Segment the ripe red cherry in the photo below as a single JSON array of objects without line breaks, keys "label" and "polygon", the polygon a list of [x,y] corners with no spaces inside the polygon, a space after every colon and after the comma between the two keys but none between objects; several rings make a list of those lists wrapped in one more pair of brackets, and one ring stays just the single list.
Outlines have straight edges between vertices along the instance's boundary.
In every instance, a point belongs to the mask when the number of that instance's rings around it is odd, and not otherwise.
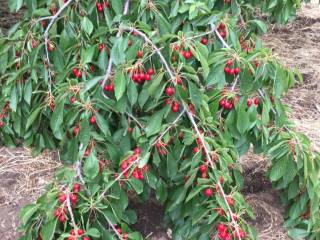
[{"label": "ripe red cherry", "polygon": [[1,129],[4,125],[4,122],[1,121],[0,123],[0,127]]},{"label": "ripe red cherry", "polygon": [[240,72],[240,68],[238,67],[234,69],[234,74],[239,74]]},{"label": "ripe red cherry", "polygon": [[106,1],[105,4],[106,7],[109,8],[111,7],[109,1]]},{"label": "ripe red cherry", "polygon": [[207,166],[203,164],[204,165],[201,165],[199,169],[201,173],[205,173],[207,170]]},{"label": "ripe red cherry", "polygon": [[113,92],[114,90],[114,85],[112,84],[108,84],[110,85],[106,85],[104,88],[105,91],[109,92]]},{"label": "ripe red cherry", "polygon": [[226,100],[225,99],[221,99],[219,103],[220,107],[224,108],[226,104]]},{"label": "ripe red cherry", "polygon": [[226,37],[226,32],[220,32],[221,37],[224,38]]},{"label": "ripe red cherry", "polygon": [[76,233],[74,229],[73,228],[70,232],[71,235],[76,235]]},{"label": "ripe red cherry", "polygon": [[233,63],[234,62],[230,59],[229,59],[226,64],[227,66],[231,66]]},{"label": "ripe red cherry", "polygon": [[66,221],[66,217],[63,215],[61,215],[59,216],[59,220],[61,223],[65,223]]},{"label": "ripe red cherry", "polygon": [[260,103],[260,102],[259,98],[254,98],[254,103],[257,107]]},{"label": "ripe red cherry", "polygon": [[73,95],[70,99],[70,104],[75,104],[73,103],[77,100],[76,99]]},{"label": "ripe red cherry", "polygon": [[78,193],[81,187],[82,186],[78,183],[75,183],[73,187],[73,191],[74,193]]},{"label": "ripe red cherry", "polygon": [[223,30],[226,28],[225,24],[222,22],[221,22],[218,27],[218,29]]},{"label": "ripe red cherry", "polygon": [[222,178],[221,176],[219,180],[221,184],[223,184],[225,180],[224,180],[223,176]]},{"label": "ripe red cherry", "polygon": [[142,51],[138,51],[137,54],[137,58],[142,58],[143,56],[143,52]]},{"label": "ripe red cherry", "polygon": [[252,107],[253,101],[252,99],[248,99],[247,101],[247,105],[250,109],[251,105]]},{"label": "ripe red cherry", "polygon": [[77,195],[73,194],[70,194],[70,200],[72,203],[76,203],[78,199]]},{"label": "ripe red cherry", "polygon": [[78,235],[80,236],[84,234],[86,232],[84,230],[80,229],[78,229]]},{"label": "ripe red cherry", "polygon": [[176,79],[176,83],[180,85],[182,84],[182,80],[180,76],[179,75]]},{"label": "ripe red cherry", "polygon": [[38,44],[36,40],[33,39],[31,43],[32,47],[32,48],[36,48]]},{"label": "ripe red cherry", "polygon": [[230,75],[231,73],[231,68],[229,67],[225,67],[224,70],[225,73]]},{"label": "ripe red cherry", "polygon": [[146,81],[150,81],[151,79],[151,75],[147,74],[145,74],[145,76],[144,80]]},{"label": "ripe red cherry", "polygon": [[79,70],[76,74],[75,76],[78,78],[82,77],[82,72]]},{"label": "ripe red cherry", "polygon": [[76,136],[78,135],[80,128],[79,127],[75,127],[73,130],[73,136],[77,137]]},{"label": "ripe red cherry", "polygon": [[142,71],[139,75],[139,79],[143,81],[145,80],[145,75]]},{"label": "ripe red cherry", "polygon": [[194,147],[193,150],[194,155],[195,154],[199,152],[199,147]]},{"label": "ripe red cherry", "polygon": [[154,70],[151,68],[150,69],[149,68],[147,72],[149,75],[153,75],[154,74]]},{"label": "ripe red cherry", "polygon": [[188,51],[183,53],[185,54],[183,55],[187,61],[188,60],[192,57],[190,56],[192,56],[190,52]]},{"label": "ripe red cherry", "polygon": [[213,189],[209,188],[206,188],[204,191],[204,195],[207,197],[211,197],[213,194]]},{"label": "ripe red cherry", "polygon": [[78,68],[74,67],[73,70],[72,70],[74,75],[77,76],[78,71],[79,72]]},{"label": "ripe red cherry", "polygon": [[132,44],[132,40],[129,39],[128,41],[128,45],[129,47],[132,46],[133,42]]},{"label": "ripe red cherry", "polygon": [[91,116],[90,120],[89,120],[92,125],[94,125],[96,122],[96,117],[95,116]]},{"label": "ripe red cherry", "polygon": [[100,43],[98,47],[100,53],[105,47],[105,44],[101,43]]},{"label": "ripe red cherry", "polygon": [[83,240],[90,240],[90,238],[88,237],[83,237]]},{"label": "ripe red cherry", "polygon": [[100,3],[96,3],[96,5],[98,12],[103,12],[103,7],[104,9],[103,4]]},{"label": "ripe red cherry", "polygon": [[173,96],[175,92],[175,89],[172,87],[167,87],[165,90],[166,94],[169,96]]},{"label": "ripe red cherry", "polygon": [[234,205],[234,201],[231,197],[227,197],[226,199],[228,204],[232,206]]},{"label": "ripe red cherry", "polygon": [[60,203],[64,203],[67,199],[67,196],[65,194],[61,194],[59,197],[59,201]]},{"label": "ripe red cherry", "polygon": [[172,112],[178,112],[180,107],[180,104],[178,102],[174,102],[171,104],[171,108]]},{"label": "ripe red cherry", "polygon": [[208,39],[204,37],[201,39],[201,43],[204,45],[207,45],[208,43]]},{"label": "ripe red cherry", "polygon": [[229,75],[230,73],[230,75],[234,75],[235,74],[235,70],[234,69],[230,69]]},{"label": "ripe red cherry", "polygon": [[220,223],[217,225],[217,231],[220,232],[225,232],[227,229],[228,228],[224,225]]},{"label": "ripe red cherry", "polygon": [[132,80],[136,82],[139,81],[140,77],[138,73],[134,73],[132,76]]},{"label": "ripe red cherry", "polygon": [[141,154],[141,148],[140,147],[136,147],[134,150],[134,154],[139,155]]}]

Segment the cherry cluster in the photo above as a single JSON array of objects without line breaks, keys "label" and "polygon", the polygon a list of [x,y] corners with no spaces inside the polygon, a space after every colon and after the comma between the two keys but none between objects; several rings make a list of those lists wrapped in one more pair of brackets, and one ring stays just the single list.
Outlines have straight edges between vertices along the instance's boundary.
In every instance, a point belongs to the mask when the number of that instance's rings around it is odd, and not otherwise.
[{"label": "cherry cluster", "polygon": [[[66,203],[68,196],[66,193],[61,193],[58,198],[59,201],[61,205],[55,210],[54,215],[61,223],[65,223],[67,219],[67,203]],[[80,184],[76,183],[73,186],[73,191],[69,195],[70,200],[72,208],[73,207],[75,207],[77,203],[78,199],[78,195],[77,195],[80,190],[81,187]]]},{"label": "cherry cluster", "polygon": [[226,38],[227,34],[227,32],[226,25],[222,22],[221,22],[218,27],[218,31],[222,38]]},{"label": "cherry cluster", "polygon": [[224,69],[224,72],[229,75],[236,75],[240,73],[240,68],[238,67],[232,68],[232,66],[234,63],[230,58],[226,63],[226,65]]},{"label": "cherry cluster", "polygon": [[104,5],[106,8],[110,8],[110,4],[109,1],[104,1],[104,4],[99,2],[96,3],[96,7],[98,12],[103,12],[104,10]]},{"label": "cherry cluster", "polygon": [[253,104],[257,107],[258,107],[260,103],[260,99],[256,97],[252,99],[249,98],[247,101],[247,106],[250,108]]},{"label": "cherry cluster", "polygon": [[219,106],[223,109],[228,110],[232,110],[234,108],[235,104],[235,103],[233,99],[224,98],[219,101]]},{"label": "cherry cluster", "polygon": [[146,72],[143,68],[144,67],[139,67],[131,71],[131,77],[132,81],[136,83],[137,84],[142,84],[146,81],[150,81],[151,80],[153,75],[154,75],[154,70],[153,68],[149,68]]},{"label": "cherry cluster", "polygon": [[129,234],[127,233],[123,233],[123,232],[122,228],[115,226],[117,232],[121,235],[122,235],[122,239],[124,240],[128,240],[129,236]]},{"label": "cherry cluster", "polygon": [[137,166],[133,166],[134,164],[134,163],[140,155],[141,153],[141,149],[140,147],[136,147],[134,150],[134,153],[125,160],[122,162],[120,167],[122,172],[125,177],[125,178],[129,178],[129,170],[131,167],[134,167],[132,174],[133,179],[144,180],[144,174],[148,172],[149,170],[149,166],[147,165],[142,168],[140,168]]},{"label": "cherry cluster", "polygon": [[100,43],[98,46],[99,52],[101,53],[104,49],[108,55],[109,52],[109,49],[108,48],[104,43]]},{"label": "cherry cluster", "polygon": [[69,240],[90,240],[90,238],[86,236],[82,236],[85,234],[85,231],[81,229],[75,230],[77,229],[72,229],[70,232],[70,234],[68,238],[66,239]]},{"label": "cherry cluster", "polygon": [[219,239],[224,240],[231,240],[233,239],[232,236],[233,235],[235,239],[237,239],[241,238],[241,239],[246,237],[246,233],[242,230],[240,228],[239,233],[239,237],[237,233],[233,227],[233,233],[234,234],[230,234],[227,226],[221,223],[220,222],[217,226],[218,235]]},{"label": "cherry cluster", "polygon": [[7,111],[8,113],[10,103],[8,102],[6,102],[5,106],[3,108],[1,113],[0,114],[0,128],[1,128],[5,125],[3,119],[7,117]]}]

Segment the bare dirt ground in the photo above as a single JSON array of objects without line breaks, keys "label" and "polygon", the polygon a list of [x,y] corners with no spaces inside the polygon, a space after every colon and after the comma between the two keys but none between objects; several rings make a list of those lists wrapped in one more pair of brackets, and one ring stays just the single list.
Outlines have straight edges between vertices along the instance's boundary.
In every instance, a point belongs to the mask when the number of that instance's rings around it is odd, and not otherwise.
[{"label": "bare dirt ground", "polygon": [[[295,21],[285,26],[270,26],[271,30],[263,38],[266,46],[271,48],[274,54],[280,58],[285,64],[291,67],[297,67],[303,75],[305,81],[290,90],[285,100],[292,110],[290,117],[295,122],[297,129],[311,137],[314,149],[320,150],[320,6],[315,3],[304,6]],[[45,153],[37,157],[32,157],[29,149],[22,148],[10,149],[0,146],[0,235],[2,240],[12,240],[17,239],[18,214],[19,210],[24,204],[34,201],[41,193],[46,185],[52,178],[54,169],[60,165],[56,153]],[[265,177],[265,173],[268,166],[268,162],[263,157],[249,154],[240,160],[244,168],[245,184],[244,194],[256,213],[256,219],[251,223],[258,231],[259,240],[287,240],[286,231],[282,228],[283,218],[283,207],[276,192],[271,189],[271,185]],[[145,234],[149,239],[160,240],[170,239],[170,229],[166,229],[162,224],[163,212],[159,206],[152,202],[147,204],[137,204],[138,208],[137,212],[139,221],[134,227]],[[15,15],[9,14],[7,8],[7,0],[0,0],[0,27],[4,32],[11,25],[16,22],[21,14]]]}]

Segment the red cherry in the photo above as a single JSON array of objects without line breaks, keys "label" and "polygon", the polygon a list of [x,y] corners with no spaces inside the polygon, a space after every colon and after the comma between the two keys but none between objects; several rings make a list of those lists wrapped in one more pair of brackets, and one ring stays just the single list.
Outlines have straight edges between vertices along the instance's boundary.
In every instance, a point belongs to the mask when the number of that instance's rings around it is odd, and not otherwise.
[{"label": "red cherry", "polygon": [[228,228],[224,225],[220,223],[220,224],[217,225],[217,231],[220,232],[225,232],[227,229]]},{"label": "red cherry", "polygon": [[221,22],[218,27],[219,30],[224,30],[226,27],[224,23],[222,22]]},{"label": "red cherry", "polygon": [[240,68],[238,67],[234,69],[234,74],[239,74],[240,72]]},{"label": "red cherry", "polygon": [[84,230],[80,229],[78,229],[78,235],[80,236],[84,234],[86,232]]},{"label": "red cherry", "polygon": [[90,121],[90,122],[93,126],[96,122],[96,117],[94,116],[92,116],[89,121]]},{"label": "red cherry", "polygon": [[128,131],[127,129],[128,133],[130,133],[134,130],[132,129],[134,128],[128,127]]},{"label": "red cherry", "polygon": [[105,4],[106,7],[109,8],[111,7],[109,1],[106,1]]},{"label": "red cherry", "polygon": [[154,74],[154,70],[151,68],[149,68],[147,72],[149,75],[153,75]]},{"label": "red cherry", "polygon": [[171,104],[171,108],[172,112],[178,112],[180,107],[180,104],[178,102],[174,102]]},{"label": "red cherry", "polygon": [[227,197],[226,199],[228,204],[232,206],[234,205],[234,201],[231,197]]},{"label": "red cherry", "polygon": [[96,3],[96,5],[98,12],[103,12],[103,5],[100,3]]},{"label": "red cherry", "polygon": [[254,104],[257,106],[259,106],[260,102],[259,98],[254,98]]},{"label": "red cherry", "polygon": [[100,53],[105,47],[105,44],[101,43],[100,43],[98,47]]},{"label": "red cherry", "polygon": [[226,37],[226,32],[220,32],[221,37],[224,38]]},{"label": "red cherry", "polygon": [[165,90],[166,94],[169,96],[173,96],[175,92],[175,89],[172,87],[167,87]]},{"label": "red cherry", "polygon": [[140,77],[141,76],[137,73],[134,73],[132,76],[132,80],[136,82],[139,81]]},{"label": "red cherry", "polygon": [[129,39],[128,41],[128,45],[129,47],[132,46],[133,43],[132,40]]},{"label": "red cherry", "polygon": [[32,47],[32,48],[36,48],[38,44],[36,40],[33,39],[31,43]]},{"label": "red cherry", "polygon": [[77,79],[78,78],[82,77],[82,72],[80,71],[78,71],[76,75]]},{"label": "red cherry", "polygon": [[185,59],[188,60],[191,58],[191,53],[188,51],[189,52],[185,52],[184,55]]},{"label": "red cherry", "polygon": [[134,150],[134,154],[139,155],[141,154],[141,148],[140,147],[136,147]]},{"label": "red cherry", "polygon": [[95,71],[95,68],[93,64],[90,64],[90,71],[93,72]]},{"label": "red cherry", "polygon": [[204,195],[207,197],[211,197],[213,194],[213,189],[209,188],[206,188],[204,191]]},{"label": "red cherry", "polygon": [[144,81],[145,79],[145,75],[142,71],[139,75],[140,80]]},{"label": "red cherry", "polygon": [[225,108],[226,102],[226,100],[225,99],[221,99],[219,103],[220,107]]},{"label": "red cherry", "polygon": [[250,109],[251,105],[252,107],[253,101],[252,99],[248,99],[247,101],[247,105]]},{"label": "red cherry", "polygon": [[64,203],[67,199],[67,196],[64,194],[63,194],[59,196],[59,201],[60,203]]},{"label": "red cherry", "polygon": [[74,67],[72,70],[74,75],[76,76],[79,70],[77,69],[79,68]]},{"label": "red cherry", "polygon": [[63,215],[61,215],[59,216],[59,220],[61,223],[65,223],[66,221],[66,217]]},{"label": "red cherry", "polygon": [[76,136],[78,135],[80,128],[79,127],[75,127],[73,130],[73,136],[77,137]]},{"label": "red cherry", "polygon": [[70,197],[70,201],[73,203],[76,203],[78,199],[77,195],[73,194],[69,194],[71,195],[68,197]]},{"label": "red cherry", "polygon": [[193,150],[194,155],[195,154],[199,152],[199,147],[194,147]]},{"label": "red cherry", "polygon": [[74,229],[73,228],[70,232],[71,235],[75,235],[76,233]]},{"label": "red cherry", "polygon": [[221,184],[223,184],[225,180],[224,180],[223,176],[222,178],[221,176],[219,180]]},{"label": "red cherry", "polygon": [[182,79],[178,76],[176,79],[176,83],[180,85],[182,84]]},{"label": "red cherry", "polygon": [[1,129],[4,125],[4,122],[1,121],[0,123],[0,127]]},{"label": "red cherry", "polygon": [[142,51],[138,51],[137,54],[137,58],[142,58],[143,56],[143,52]]},{"label": "red cherry", "polygon": [[203,164],[204,165],[201,165],[199,169],[201,173],[205,173],[207,170],[207,166]]},{"label": "red cherry", "polygon": [[145,81],[150,81],[151,79],[151,75],[147,74],[145,74]]},{"label": "red cherry", "polygon": [[204,37],[201,39],[201,43],[204,45],[207,45],[208,43],[208,39]]},{"label": "red cherry", "polygon": [[51,52],[55,50],[55,45],[53,43],[49,42],[48,45],[48,51]]},{"label": "red cherry", "polygon": [[231,74],[231,68],[229,67],[225,67],[224,70],[225,73],[227,74]]},{"label": "red cherry", "polygon": [[231,66],[233,63],[234,62],[230,59],[229,59],[226,64],[227,66]]},{"label": "red cherry", "polygon": [[74,193],[78,193],[81,187],[82,186],[78,183],[75,183],[73,186],[73,191]]},{"label": "red cherry", "polygon": [[235,70],[234,69],[230,69],[230,73],[228,74],[233,75],[235,74]]},{"label": "red cherry", "polygon": [[90,240],[90,238],[88,237],[83,237],[83,240]]},{"label": "red cherry", "polygon": [[70,104],[74,104],[74,103],[76,100],[77,99],[73,96],[72,96],[69,101],[70,101]]}]

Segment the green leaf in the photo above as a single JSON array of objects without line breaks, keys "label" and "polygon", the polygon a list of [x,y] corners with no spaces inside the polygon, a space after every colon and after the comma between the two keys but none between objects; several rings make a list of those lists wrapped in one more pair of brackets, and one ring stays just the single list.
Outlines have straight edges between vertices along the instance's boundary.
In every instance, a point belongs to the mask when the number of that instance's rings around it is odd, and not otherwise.
[{"label": "green leaf", "polygon": [[191,190],[191,191],[188,195],[188,196],[185,201],[187,202],[191,200],[193,198],[198,194],[201,193],[199,192],[206,188],[206,186],[202,185],[203,186],[199,185],[201,186],[197,186]]},{"label": "green leaf", "polygon": [[22,208],[22,209],[20,213],[20,218],[23,225],[26,225],[30,219],[35,213],[39,208],[39,205],[37,204],[29,204]]},{"label": "green leaf", "polygon": [[238,131],[242,134],[246,132],[250,126],[249,115],[246,111],[246,108],[242,105],[237,108],[238,112],[237,117],[237,127]]},{"label": "green leaf", "polygon": [[197,207],[196,211],[193,212],[192,217],[192,225],[195,225],[196,224],[209,213],[210,209],[200,208],[202,207]]},{"label": "green leaf", "polygon": [[95,116],[96,116],[97,124],[98,126],[105,136],[111,136],[111,131],[110,133],[109,125],[107,119],[106,119],[101,115],[98,113],[96,113]]},{"label": "green leaf", "polygon": [[89,155],[89,157],[85,160],[84,167],[84,172],[85,176],[92,180],[93,179],[97,176],[98,176],[99,172],[99,161],[93,152]]},{"label": "green leaf", "polygon": [[304,229],[294,228],[295,229],[290,229],[288,232],[289,237],[290,237],[295,240],[301,240],[308,236],[309,234],[309,232],[308,231]]},{"label": "green leaf", "polygon": [[81,54],[81,60],[83,64],[86,64],[92,62],[94,55],[96,47],[95,46],[91,46],[91,47],[84,49],[82,49]]},{"label": "green leaf", "polygon": [[63,98],[56,102],[56,104],[55,109],[52,116],[50,120],[50,126],[52,130],[55,137],[59,139],[62,139],[61,126],[63,123],[63,118],[64,104],[65,98]]},{"label": "green leaf", "polygon": [[158,111],[157,113],[153,114],[148,122],[147,126],[145,130],[147,134],[147,137],[149,137],[160,132],[162,123],[163,115],[164,117],[164,112],[162,111]]},{"label": "green leaf", "polygon": [[196,108],[200,108],[202,101],[202,93],[199,89],[194,83],[190,82],[188,83],[189,87],[189,90],[191,101],[196,107]]},{"label": "green leaf", "polygon": [[41,233],[42,239],[50,240],[53,239],[57,223],[57,219],[55,218],[56,219],[52,220],[49,222],[43,225],[41,229]]},{"label": "green leaf", "polygon": [[283,177],[286,172],[286,165],[287,158],[285,157],[283,157],[274,164],[271,168],[270,177],[271,181],[276,181]]},{"label": "green leaf", "polygon": [[149,152],[143,156],[140,160],[139,164],[139,168],[142,168],[147,164],[150,157],[150,152]]},{"label": "green leaf", "polygon": [[90,80],[85,82],[84,92],[86,92],[90,90],[97,85],[100,81],[104,79],[104,76],[97,76]]},{"label": "green leaf", "polygon": [[88,229],[85,233],[85,235],[93,237],[98,238],[100,237],[100,233],[98,229],[94,228],[92,228]]},{"label": "green leaf", "polygon": [[116,72],[115,79],[115,96],[118,101],[123,95],[126,89],[126,78],[124,74],[121,70],[119,70]]},{"label": "green leaf", "polygon": [[143,192],[143,184],[140,180],[136,179],[131,179],[133,178],[129,179],[129,181],[132,186],[138,195],[139,194]]},{"label": "green leaf", "polygon": [[123,13],[124,6],[123,5],[123,0],[109,0],[111,1],[111,5],[113,9],[117,15],[122,15]]},{"label": "green leaf", "polygon": [[84,17],[81,24],[82,24],[82,27],[85,32],[89,35],[92,33],[93,29],[93,25],[91,21],[86,17]]},{"label": "green leaf", "polygon": [[121,37],[117,38],[111,50],[111,56],[115,65],[117,65],[125,62],[126,58],[126,55],[124,54],[128,45],[126,39],[125,39]]},{"label": "green leaf", "polygon": [[27,120],[26,129],[28,129],[34,122],[37,118],[40,112],[41,112],[41,108],[39,107],[37,108],[32,112]]}]

